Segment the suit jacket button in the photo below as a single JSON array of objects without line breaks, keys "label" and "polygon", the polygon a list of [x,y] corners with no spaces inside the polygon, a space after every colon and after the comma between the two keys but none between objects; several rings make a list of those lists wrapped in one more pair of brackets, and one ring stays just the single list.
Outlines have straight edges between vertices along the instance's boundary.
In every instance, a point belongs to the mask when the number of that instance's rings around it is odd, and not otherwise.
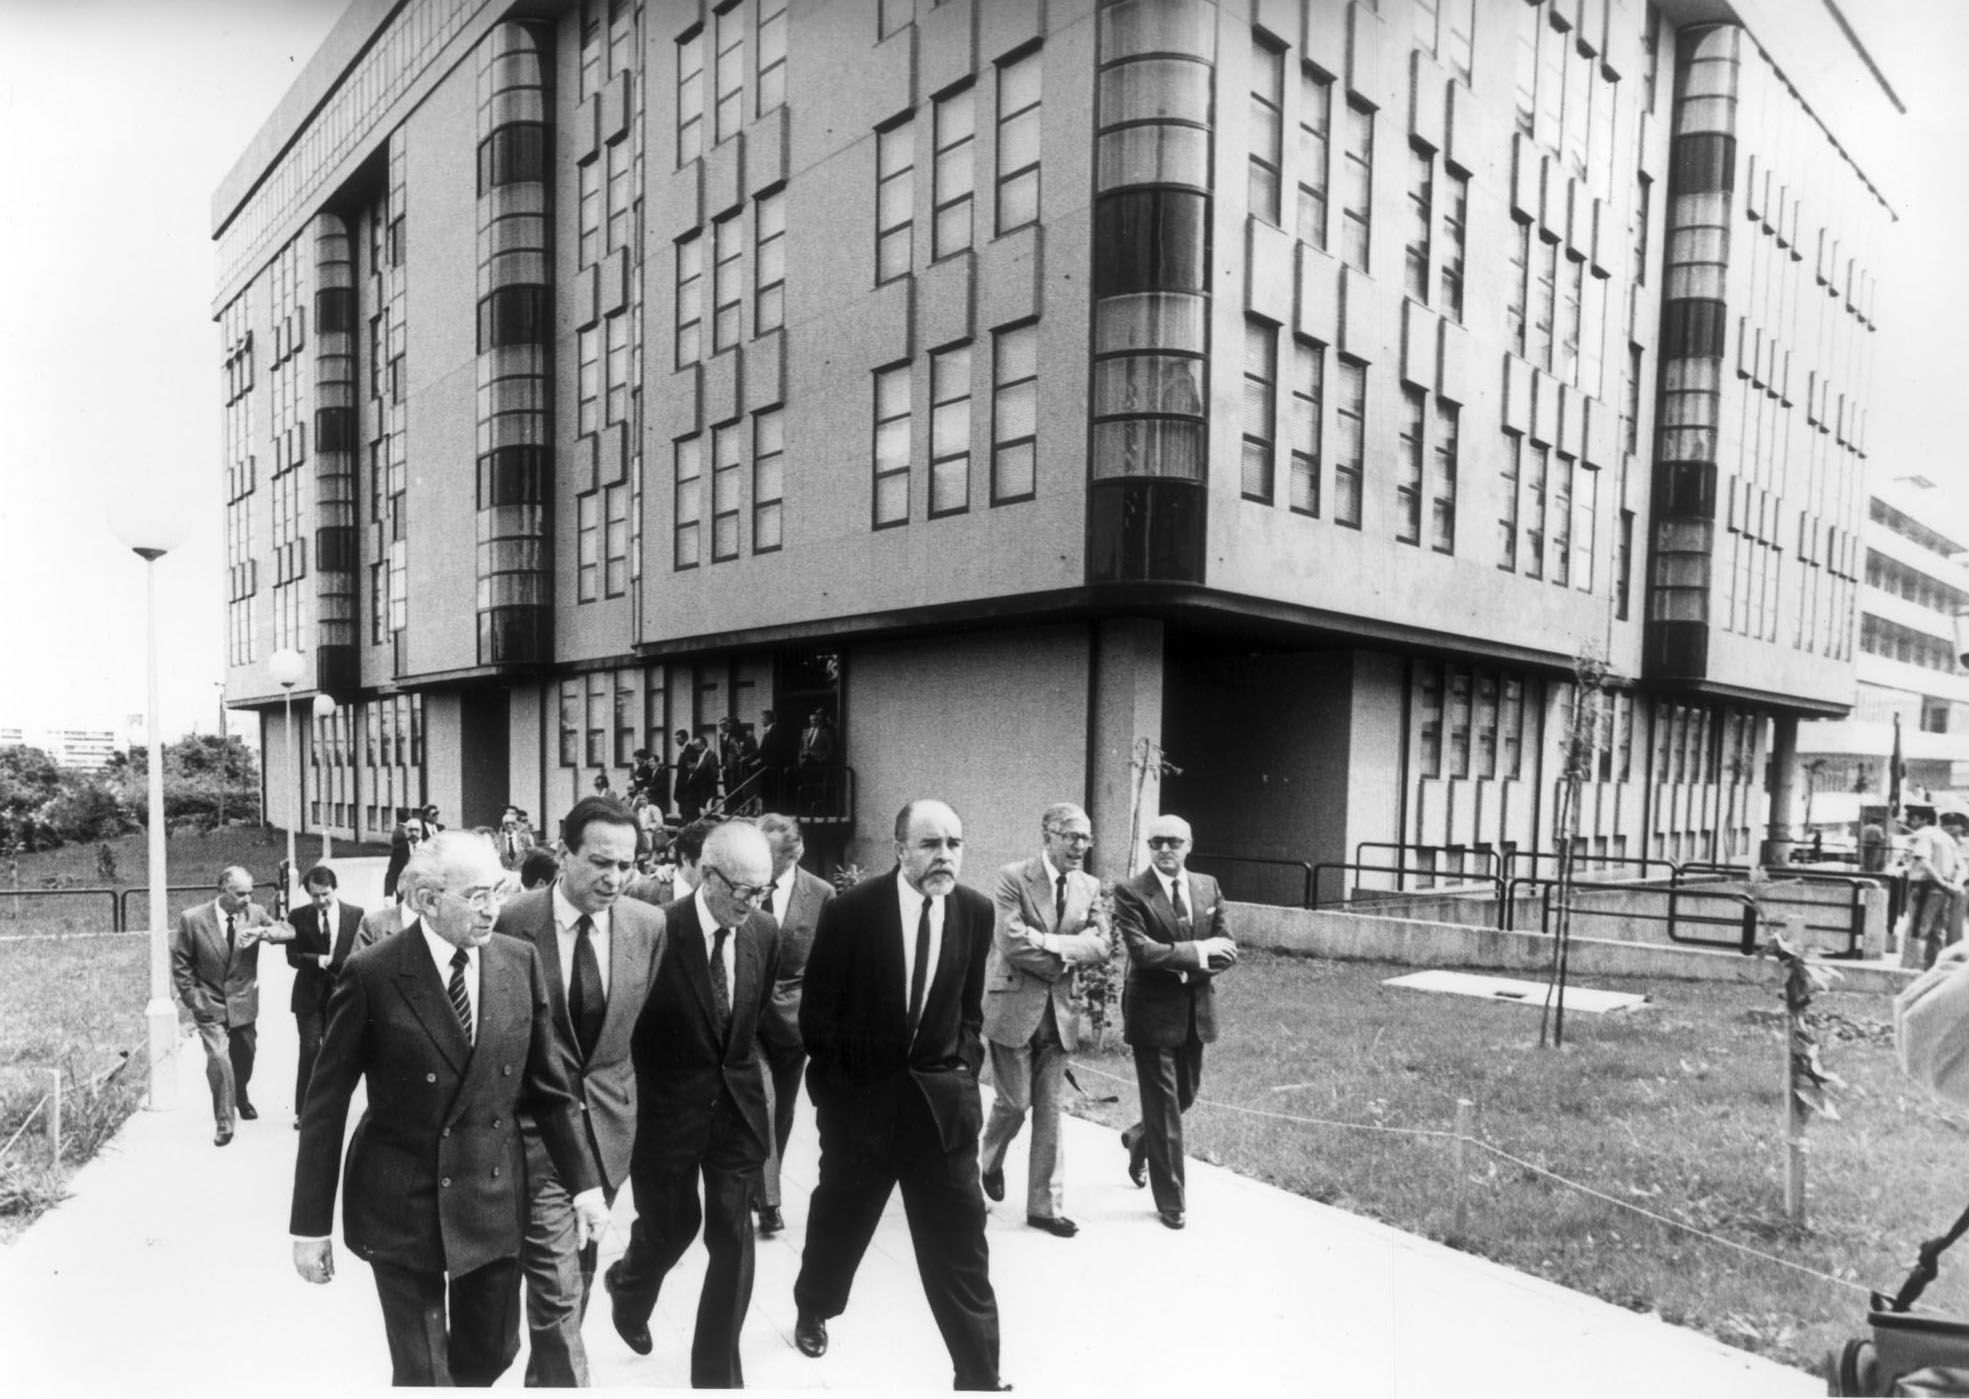
[{"label": "suit jacket button", "polygon": [[437,1075],[433,1072],[427,1072],[426,1079],[427,1083],[435,1083],[437,1080]]},{"label": "suit jacket button", "polygon": [[491,1171],[492,1178],[496,1179],[500,1177],[501,1171],[499,1167],[493,1167]]},{"label": "suit jacket button", "polygon": [[502,1075],[506,1076],[510,1076],[513,1070],[511,1065],[502,1065]]},{"label": "suit jacket button", "polygon": [[451,1177],[442,1177],[440,1182],[441,1186],[447,1188],[451,1185]]},{"label": "suit jacket button", "polygon": [[451,1129],[448,1127],[441,1129],[441,1137],[448,1138],[451,1134]]}]

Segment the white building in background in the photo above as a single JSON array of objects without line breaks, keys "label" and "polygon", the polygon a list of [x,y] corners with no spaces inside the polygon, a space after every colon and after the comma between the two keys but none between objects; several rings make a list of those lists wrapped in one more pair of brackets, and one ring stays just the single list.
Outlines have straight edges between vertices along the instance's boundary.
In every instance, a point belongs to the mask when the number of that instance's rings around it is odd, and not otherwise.
[{"label": "white building in background", "polygon": [[43,749],[59,766],[82,771],[97,771],[107,766],[112,756],[125,747],[113,729],[51,728],[44,729],[0,724],[0,747],[27,746]]},{"label": "white building in background", "polygon": [[1969,606],[1969,530],[1956,523],[1963,513],[1929,478],[1909,475],[1875,486],[1863,535],[1867,553],[1859,605],[1856,699],[1847,719],[1801,724],[1798,743],[1802,820],[1804,791],[1812,791],[1810,824],[1823,828],[1856,821],[1861,806],[1888,801],[1895,718],[1899,717],[1904,773],[1902,800],[1961,798],[1969,808],[1969,669],[1963,666],[1957,619]]}]

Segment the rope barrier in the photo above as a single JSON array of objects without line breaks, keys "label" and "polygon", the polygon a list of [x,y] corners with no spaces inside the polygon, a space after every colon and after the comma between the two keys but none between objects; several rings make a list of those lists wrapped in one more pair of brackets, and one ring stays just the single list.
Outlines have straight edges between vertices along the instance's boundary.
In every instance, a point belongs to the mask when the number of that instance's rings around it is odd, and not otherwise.
[{"label": "rope barrier", "polygon": [[[1871,1296],[1868,1287],[1757,1249],[1677,1219],[1647,1209],[1565,1177],[1472,1135],[1461,1139],[1495,1157],[1543,1178],[1654,1222],[1864,1296]],[[1198,1097],[1195,1104],[1242,1115],[1296,1124],[1450,1141],[1459,1139],[1458,1133],[1444,1130],[1374,1124],[1288,1114]],[[1082,1062],[1076,1067],[1121,1084],[1134,1081]],[[1288,1085],[1295,1089],[1315,1085]]]},{"label": "rope barrier", "polygon": [[44,1094],[28,1112],[19,1126],[4,1146],[0,1146],[0,1158],[4,1157],[20,1138],[30,1124],[34,1122],[49,1100],[50,1095]]}]

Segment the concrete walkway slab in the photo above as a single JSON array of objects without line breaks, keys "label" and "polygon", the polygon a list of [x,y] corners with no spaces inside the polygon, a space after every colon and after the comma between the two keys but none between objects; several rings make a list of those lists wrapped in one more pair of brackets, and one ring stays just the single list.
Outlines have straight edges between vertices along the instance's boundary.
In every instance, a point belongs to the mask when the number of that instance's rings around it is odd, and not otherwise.
[{"label": "concrete walkway slab", "polygon": [[[1344,1393],[1401,1396],[1730,1394],[1778,1399],[1822,1393],[1820,1381],[1708,1339],[1204,1164],[1190,1163],[1190,1227],[1168,1232],[1125,1176],[1125,1154],[1111,1131],[1074,1119],[1065,1123],[1069,1212],[1082,1226],[1078,1238],[1062,1241],[1024,1224],[1024,1136],[1008,1158],[1006,1203],[993,1207],[988,1239],[1002,1319],[1004,1375],[1024,1393]],[[223,1149],[213,1148],[201,1058],[191,1040],[179,1054],[180,1109],[138,1115],[73,1182],[73,1195],[0,1254],[0,1394],[379,1393],[389,1382],[380,1315],[368,1269],[338,1245],[336,1282],[312,1288],[293,1275],[286,1226],[292,1175],[293,1021],[283,1010],[263,1019],[253,1095],[263,1114]],[[804,1104],[785,1171],[788,1232],[759,1244],[756,1289],[742,1349],[751,1388],[883,1393],[948,1391],[949,1365],[922,1296],[899,1201],[886,1213],[825,1358],[809,1361],[792,1347],[792,1295],[817,1157],[809,1106]],[[614,1335],[603,1296],[585,1326],[595,1384],[624,1391],[687,1386],[689,1337],[705,1257],[695,1245],[669,1281],[654,1318],[655,1354],[636,1358]],[[263,958],[263,1005],[285,1006],[288,971],[279,958]],[[625,1190],[602,1251],[604,1266],[622,1251],[632,1210]],[[501,1382],[520,1386],[523,1357]]]}]

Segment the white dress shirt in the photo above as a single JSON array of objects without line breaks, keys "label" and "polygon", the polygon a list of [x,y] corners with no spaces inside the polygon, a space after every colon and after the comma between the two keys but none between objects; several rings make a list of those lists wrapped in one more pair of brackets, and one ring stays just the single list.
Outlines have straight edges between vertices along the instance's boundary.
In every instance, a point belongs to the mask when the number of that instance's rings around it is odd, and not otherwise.
[{"label": "white dress shirt", "polygon": [[[1160,869],[1153,869],[1164,893],[1178,917],[1187,916],[1191,921],[1194,931],[1196,912],[1186,870],[1174,878],[1164,875]],[[1183,903],[1178,905],[1176,897],[1176,889],[1179,881],[1182,889]],[[1179,982],[1187,983],[1188,971],[1177,971]]]},{"label": "white dress shirt", "polygon": [[[896,878],[902,927],[903,985],[905,1009],[907,1013],[909,992],[913,984],[915,971],[915,941],[920,912],[927,897],[910,885],[899,869]],[[946,899],[942,897],[928,898],[930,913],[929,965],[924,979],[924,998],[926,1006],[940,956],[943,933]]]},{"label": "white dress shirt", "polygon": [[788,864],[786,871],[774,880],[766,911],[783,927],[790,908],[793,891],[799,871],[798,863]]},{"label": "white dress shirt", "polygon": [[[448,1001],[452,960],[457,948],[427,926],[420,923],[419,930],[431,954]],[[479,1019],[480,999],[480,965],[479,948],[466,947],[467,963],[463,971],[463,980],[475,1030]],[[471,1039],[476,1042],[476,1031]]]},{"label": "white dress shirt", "polygon": [[707,967],[716,947],[715,934],[720,926],[733,927],[733,936],[726,940],[721,959],[724,966],[728,1003],[735,993],[735,961],[736,925],[721,925],[709,906],[704,890],[704,886],[701,882],[694,895],[694,902],[704,941]]},{"label": "white dress shirt", "polygon": [[[584,914],[567,899],[560,883],[557,879],[552,887],[551,899],[555,921],[559,965],[564,993],[572,990],[574,982],[574,962],[578,940],[576,925]],[[612,910],[606,909],[599,913],[586,915],[591,922],[591,940],[598,963],[602,991],[605,998],[609,987]]]},{"label": "white dress shirt", "polygon": [[327,907],[318,909],[318,925],[325,938],[331,944],[329,953],[314,954],[318,966],[325,971],[331,968],[333,948],[338,934],[340,914],[339,900],[331,900]]}]

